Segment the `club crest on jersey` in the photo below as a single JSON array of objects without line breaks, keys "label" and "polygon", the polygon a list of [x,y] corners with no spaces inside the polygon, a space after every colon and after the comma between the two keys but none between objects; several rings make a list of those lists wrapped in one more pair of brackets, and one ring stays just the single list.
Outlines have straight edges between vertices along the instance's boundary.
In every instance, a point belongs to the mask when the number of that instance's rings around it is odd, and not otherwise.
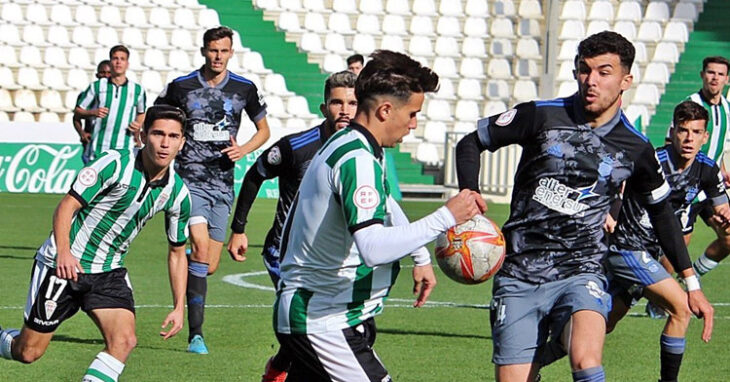
[{"label": "club crest on jersey", "polygon": [[379,193],[376,189],[371,186],[367,185],[362,185],[355,190],[353,197],[354,204],[358,207],[362,209],[372,209],[376,207],[379,203],[380,198]]},{"label": "club crest on jersey", "polygon": [[269,164],[274,165],[279,165],[281,162],[282,157],[281,154],[279,147],[275,146],[271,148],[271,149],[267,155],[267,160]]},{"label": "club crest on jersey", "polygon": [[94,168],[86,167],[81,170],[78,175],[78,181],[82,186],[88,187],[95,184],[98,176],[97,172]]},{"label": "club crest on jersey", "polygon": [[57,303],[55,301],[51,300],[47,300],[44,305],[46,318],[50,320],[57,307]]},{"label": "club crest on jersey", "polygon": [[592,185],[580,188],[572,188],[561,183],[557,179],[551,178],[543,178],[538,181],[538,185],[532,199],[552,210],[568,215],[574,215],[582,212],[590,207],[586,204],[581,202],[582,200],[599,195],[593,192],[596,186],[595,181]]},{"label": "club crest on jersey", "polygon": [[515,109],[511,109],[501,114],[500,115],[495,122],[496,125],[501,126],[506,126],[510,124],[513,120],[517,112],[517,110]]}]

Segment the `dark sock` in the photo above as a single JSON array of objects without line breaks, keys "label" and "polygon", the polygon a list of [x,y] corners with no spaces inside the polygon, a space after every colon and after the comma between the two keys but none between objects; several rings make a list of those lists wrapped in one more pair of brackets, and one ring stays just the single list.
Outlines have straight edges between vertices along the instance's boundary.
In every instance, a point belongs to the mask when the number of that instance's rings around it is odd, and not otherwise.
[{"label": "dark sock", "polygon": [[575,382],[605,382],[605,374],[602,366],[598,366],[590,368],[574,371],[572,372],[573,380]]},{"label": "dark sock", "polygon": [[289,354],[285,351],[283,347],[280,346],[278,351],[276,355],[272,358],[271,366],[277,370],[282,371],[288,371],[291,364],[291,359]]},{"label": "dark sock", "polygon": [[685,347],[685,338],[670,337],[663,334],[660,339],[661,349],[660,353],[661,365],[661,369],[660,374],[662,382],[676,382],[681,364]]},{"label": "dark sock", "polygon": [[196,334],[202,336],[202,327],[204,319],[204,313],[205,299],[207,291],[207,276],[208,264],[197,262],[190,260],[188,267],[188,278],[186,294],[188,313],[189,335],[188,341],[189,343]]}]

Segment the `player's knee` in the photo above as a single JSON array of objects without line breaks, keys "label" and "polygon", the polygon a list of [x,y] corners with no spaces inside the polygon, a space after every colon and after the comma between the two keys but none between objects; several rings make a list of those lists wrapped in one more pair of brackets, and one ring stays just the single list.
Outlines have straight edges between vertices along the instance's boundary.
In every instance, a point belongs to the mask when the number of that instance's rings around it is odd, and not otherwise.
[{"label": "player's knee", "polygon": [[682,305],[670,308],[668,312],[669,316],[669,320],[673,321],[680,324],[684,328],[688,327],[691,320],[692,313],[689,308],[686,304],[682,304]]},{"label": "player's knee", "polygon": [[23,347],[15,350],[14,358],[21,363],[29,364],[34,362],[42,357],[45,352],[45,349],[34,347]]},{"label": "player's knee", "polygon": [[114,339],[110,346],[114,350],[111,354],[116,354],[120,353],[125,354],[129,354],[137,345],[137,339],[136,334],[132,333],[130,334],[123,335]]}]

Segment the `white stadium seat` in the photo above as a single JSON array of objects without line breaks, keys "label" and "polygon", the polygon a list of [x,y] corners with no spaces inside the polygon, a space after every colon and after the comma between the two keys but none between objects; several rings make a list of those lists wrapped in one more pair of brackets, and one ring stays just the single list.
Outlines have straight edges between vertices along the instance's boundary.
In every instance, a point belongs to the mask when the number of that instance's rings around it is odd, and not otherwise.
[{"label": "white stadium seat", "polygon": [[374,14],[378,15],[383,13],[383,5],[381,0],[369,0],[365,1],[360,1],[359,10],[360,12],[368,14]]},{"label": "white stadium seat", "polygon": [[305,51],[310,53],[321,54],[325,53],[319,34],[310,32],[308,32],[301,35],[300,48]]},{"label": "white stadium seat", "polygon": [[665,25],[664,33],[662,39],[664,41],[682,43],[688,42],[689,33],[687,29],[687,25],[683,22],[679,21],[670,21]]},{"label": "white stadium seat", "polygon": [[50,18],[52,22],[58,24],[66,26],[74,26],[78,24],[73,20],[70,8],[64,4],[55,4],[51,9],[50,14]]},{"label": "white stadium seat", "polygon": [[511,71],[510,64],[506,59],[502,58],[494,58],[489,61],[487,68],[487,74],[490,79],[511,79],[512,75]]},{"label": "white stadium seat", "polygon": [[531,19],[539,19],[543,17],[541,3],[537,0],[521,0],[518,10],[518,15],[521,17]]},{"label": "white stadium seat", "polygon": [[417,56],[423,56],[432,57],[434,54],[433,47],[431,43],[431,39],[425,36],[414,36],[410,38],[408,47],[408,51],[410,55]]},{"label": "white stadium seat", "polygon": [[519,80],[515,82],[513,92],[513,96],[516,102],[524,102],[538,98],[537,97],[537,89],[534,81],[526,80]]},{"label": "white stadium seat", "polygon": [[511,41],[509,39],[501,38],[493,38],[490,42],[489,54],[496,57],[513,57],[513,49]]},{"label": "white stadium seat", "polygon": [[477,79],[473,79],[465,78],[460,80],[458,85],[457,92],[459,98],[469,100],[481,100],[483,97],[481,89],[481,82]]},{"label": "white stadium seat", "polygon": [[13,112],[19,110],[14,104],[10,92],[6,89],[0,87],[0,109],[9,112]]},{"label": "white stadium seat", "polygon": [[196,46],[193,42],[192,37],[189,31],[184,29],[173,29],[171,33],[170,43],[173,47],[182,49],[187,50],[194,50]]},{"label": "white stadium seat", "polygon": [[120,27],[125,26],[121,16],[119,8],[112,6],[109,5],[101,7],[99,15],[99,20],[100,22],[113,27]]},{"label": "white stadium seat", "polygon": [[72,32],[72,42],[77,45],[83,47],[90,48],[94,48],[98,46],[94,40],[94,35],[90,27],[82,26],[75,26]]},{"label": "white stadium seat", "polygon": [[459,17],[463,16],[462,1],[441,0],[439,4],[439,12],[441,15]]},{"label": "white stadium seat", "polygon": [[276,24],[278,28],[285,31],[292,32],[300,32],[302,29],[300,24],[299,19],[297,14],[293,12],[281,12],[278,17],[278,20]]},{"label": "white stadium seat", "polygon": [[574,65],[572,61],[563,61],[560,65],[556,79],[559,81],[570,81],[574,79],[573,75]]},{"label": "white stadium seat", "polygon": [[453,118],[450,106],[448,101],[444,100],[433,99],[428,102],[426,110],[426,115],[430,120],[441,121],[449,121]]},{"label": "white stadium seat", "polygon": [[119,44],[119,37],[115,28],[109,27],[103,26],[105,27],[101,27],[97,30],[96,37],[96,43],[98,46],[109,47]]},{"label": "white stadium seat", "polygon": [[322,13],[314,12],[310,12],[305,14],[303,28],[309,31],[320,33],[327,33],[327,26]]},{"label": "white stadium seat", "polygon": [[639,41],[635,41],[633,42],[636,52],[635,57],[635,61],[636,63],[640,63],[642,64],[647,62],[648,60],[648,56],[646,47],[644,43]]},{"label": "white stadium seat", "polygon": [[95,9],[89,5],[79,5],[76,7],[74,20],[78,23],[82,25],[97,27],[103,25],[97,21],[97,17]]},{"label": "white stadium seat", "polygon": [[446,78],[440,77],[439,80],[439,87],[438,92],[435,93],[434,96],[437,99],[443,99],[452,100],[456,98],[455,93],[453,82],[450,78]]},{"label": "white stadium seat", "polygon": [[392,14],[397,15],[406,16],[410,15],[410,9],[408,6],[408,1],[398,0],[386,0],[386,14]]},{"label": "white stadium seat", "polygon": [[660,42],[656,47],[652,58],[652,62],[677,63],[679,60],[679,51],[676,44],[671,42]]},{"label": "white stadium seat", "polygon": [[405,50],[404,44],[402,38],[399,36],[386,35],[382,37],[380,48],[389,50],[397,52],[404,52]]},{"label": "white stadium seat", "polygon": [[26,44],[22,42],[20,37],[20,33],[18,29],[15,25],[5,24],[0,24],[0,42],[7,45],[18,46],[22,46]]},{"label": "white stadium seat", "polygon": [[487,56],[486,51],[484,39],[480,38],[472,37],[467,37],[463,39],[462,44],[461,53],[466,57],[479,57],[483,58]]},{"label": "white stadium seat", "polygon": [[328,20],[328,29],[333,32],[343,34],[349,35],[355,33],[352,29],[351,23],[348,15],[341,13],[333,12],[335,13],[330,14]]},{"label": "white stadium seat", "polygon": [[642,83],[637,86],[634,95],[632,102],[636,104],[645,105],[650,105],[652,106],[658,104],[660,98],[659,92],[655,84]]},{"label": "white stadium seat", "polygon": [[148,68],[155,70],[169,70],[171,67],[167,65],[165,55],[162,51],[158,49],[151,48],[145,50],[143,60],[143,65]]},{"label": "white stadium seat", "polygon": [[322,67],[325,72],[332,73],[338,72],[347,69],[346,63],[340,55],[336,54],[328,54],[325,55]]},{"label": "white stadium seat", "polygon": [[20,112],[16,112],[14,115],[13,122],[20,122],[25,123],[32,122],[36,122],[35,118],[31,112],[26,111],[22,111]]},{"label": "white stadium seat", "polygon": [[44,69],[42,76],[42,85],[47,88],[51,89],[60,90],[68,90],[69,88],[64,82],[63,74],[60,69],[51,67]]},{"label": "white stadium seat", "polygon": [[45,47],[51,44],[47,43],[44,35],[43,30],[40,25],[31,24],[23,27],[22,40],[29,45],[33,45],[37,47]]},{"label": "white stadium seat", "polygon": [[634,23],[630,21],[618,21],[614,24],[613,31],[614,31],[620,34],[624,37],[630,41],[634,41],[637,35],[637,31],[636,27]]},{"label": "white stadium seat", "polygon": [[200,11],[198,15],[198,24],[202,29],[207,29],[221,25],[218,14],[215,10],[206,8]]},{"label": "white stadium seat", "polygon": [[533,19],[522,19],[518,25],[517,32],[518,36],[527,36],[535,38],[540,38],[541,34],[540,21]]},{"label": "white stadium seat", "polygon": [[324,45],[324,49],[328,51],[345,55],[351,52],[346,46],[344,36],[334,33],[329,33],[325,36]]},{"label": "white stadium seat", "polygon": [[67,29],[63,26],[57,25],[53,25],[48,28],[47,35],[47,40],[53,45],[66,48],[74,46],[70,41]]},{"label": "white stadium seat", "polygon": [[70,111],[65,108],[61,96],[59,92],[55,90],[42,90],[40,97],[40,105],[41,107],[54,113],[64,113]]},{"label": "white stadium seat", "polygon": [[196,24],[194,14],[192,10],[187,8],[179,8],[175,10],[173,18],[173,23],[177,26],[183,28],[187,28]]},{"label": "white stadium seat", "polygon": [[611,30],[610,24],[606,21],[602,20],[593,20],[588,23],[586,30],[586,36],[590,36],[599,32]]},{"label": "white stadium seat", "polygon": [[276,95],[285,96],[289,96],[294,94],[287,89],[284,77],[280,74],[276,73],[270,73],[272,74],[267,74],[264,80],[264,87],[266,91]]},{"label": "white stadium seat", "polygon": [[661,40],[662,35],[662,31],[661,26],[658,22],[654,21],[645,21],[641,23],[638,31],[637,38],[638,41],[655,43]]},{"label": "white stadium seat", "polygon": [[541,56],[537,40],[530,38],[522,38],[518,40],[515,52],[518,57],[524,58],[539,59]]},{"label": "white stadium seat", "polygon": [[38,118],[38,122],[47,123],[58,123],[61,121],[58,113],[56,112],[41,112]]},{"label": "white stadium seat", "polygon": [[161,28],[173,28],[173,24],[172,24],[169,11],[163,7],[157,7],[151,9],[149,15],[149,22],[154,26]]},{"label": "white stadium seat", "polygon": [[40,83],[40,78],[36,69],[29,67],[21,67],[18,72],[18,84],[27,89],[36,90],[41,90],[45,87]]},{"label": "white stadium seat", "polygon": [[14,99],[14,103],[16,107],[24,111],[33,112],[40,112],[43,110],[38,106],[35,93],[33,91],[25,89],[20,89],[15,92]]},{"label": "white stadium seat", "polygon": [[585,29],[583,21],[577,20],[567,20],[561,25],[561,30],[559,35],[559,39],[564,40],[582,40],[586,35]]},{"label": "white stadium seat", "polygon": [[694,4],[680,1],[680,2],[676,3],[673,14],[673,19],[683,21],[691,21],[693,22],[697,20],[698,15],[697,10]]},{"label": "white stadium seat", "polygon": [[254,51],[244,52],[241,61],[243,67],[250,71],[254,73],[262,74],[270,72],[265,68],[262,56],[257,52]]},{"label": "white stadium seat", "polygon": [[42,60],[42,57],[40,51],[37,47],[33,46],[23,46],[20,50],[18,56],[20,63],[28,66],[35,67],[44,67],[45,65]]},{"label": "white stadium seat", "polygon": [[616,16],[616,21],[620,20],[631,21],[636,23],[640,22],[642,18],[641,9],[640,5],[638,1],[625,0],[620,2]]},{"label": "white stadium seat", "polygon": [[441,121],[429,121],[425,123],[423,133],[423,137],[425,141],[433,143],[444,143],[447,130],[446,124]]},{"label": "white stadium seat", "polygon": [[538,77],[539,75],[537,64],[536,60],[526,59],[520,59],[515,62],[515,68],[514,72],[517,77],[525,79]]},{"label": "white stadium seat", "polygon": [[442,36],[437,38],[435,48],[435,52],[437,56],[448,57],[459,57],[460,55],[458,42],[452,37],[444,37]]},{"label": "white stadium seat", "polygon": [[129,26],[140,27],[148,27],[147,18],[144,10],[140,7],[133,6],[126,8],[124,19],[125,24]]},{"label": "white stadium seat", "polygon": [[422,142],[418,144],[416,152],[416,158],[418,161],[432,165],[438,165],[441,161],[436,147],[434,144],[426,142]]},{"label": "white stadium seat", "polygon": [[484,117],[492,116],[503,112],[507,110],[507,105],[502,101],[489,101],[485,103],[483,114]]},{"label": "white stadium seat", "polygon": [[0,88],[5,89],[12,90],[16,90],[22,87],[18,85],[10,68],[6,67],[0,67]]},{"label": "white stadium seat", "polygon": [[190,71],[193,66],[190,61],[190,57],[185,51],[177,50],[170,50],[168,58],[168,66],[176,70],[183,71]]},{"label": "white stadium seat", "polygon": [[486,87],[486,94],[487,98],[492,99],[505,99],[509,98],[509,87],[508,83],[504,80],[489,80]]},{"label": "white stadium seat", "polygon": [[644,20],[663,22],[666,22],[669,18],[669,14],[670,14],[668,5],[666,2],[656,1],[651,1],[648,5],[645,12]]},{"label": "white stadium seat", "polygon": [[558,91],[556,95],[558,97],[567,97],[575,93],[578,89],[577,82],[575,81],[562,81],[558,87]]},{"label": "white stadium seat", "polygon": [[28,23],[24,16],[20,4],[15,3],[11,2],[5,2],[2,5],[2,12],[0,12],[0,20],[8,23],[14,25],[23,25]]},{"label": "white stadium seat", "polygon": [[414,14],[418,15],[433,16],[437,15],[434,0],[412,0],[412,9]]},{"label": "white stadium seat", "polygon": [[465,20],[463,30],[464,35],[472,37],[479,37],[484,38],[484,35],[486,35],[488,30],[486,19],[482,18],[470,17]]},{"label": "white stadium seat", "polygon": [[497,17],[491,21],[490,32],[491,35],[496,38],[502,37],[503,38],[514,38],[514,27],[511,19],[501,17]]},{"label": "white stadium seat", "polygon": [[358,13],[356,2],[355,0],[333,0],[332,5],[334,11],[343,13],[354,14]]},{"label": "white stadium seat", "polygon": [[492,5],[492,10],[493,14],[497,16],[514,17],[516,13],[514,2],[511,0],[496,0]]},{"label": "white stadium seat", "polygon": [[382,27],[382,32],[385,34],[408,35],[407,31],[404,18],[399,15],[387,15],[383,18]]},{"label": "white stadium seat", "polygon": [[280,0],[280,7],[287,10],[292,11],[298,12],[303,10],[302,3],[301,5],[301,0]]},{"label": "white stadium seat", "polygon": [[577,48],[580,40],[566,40],[561,43],[560,49],[558,55],[558,60],[568,60],[573,61],[577,52]]},{"label": "white stadium seat", "polygon": [[560,17],[561,20],[585,20],[586,16],[586,12],[585,5],[584,1],[580,0],[568,0],[563,3],[563,5]]},{"label": "white stadium seat", "polygon": [[360,33],[374,34],[376,35],[381,33],[379,18],[375,15],[367,14],[362,14],[358,16],[356,24],[356,30]]},{"label": "white stadium seat", "polygon": [[594,1],[591,6],[590,10],[588,14],[588,20],[603,20],[611,23],[614,19],[614,11],[613,4],[609,1]]},{"label": "white stadium seat", "polygon": [[647,83],[653,83],[662,85],[668,83],[670,74],[666,64],[659,62],[650,62],[647,66],[644,72],[645,75],[642,82]]},{"label": "white stadium seat", "polygon": [[433,23],[431,17],[427,16],[422,16],[416,15],[411,18],[409,29],[409,32],[414,35],[432,36],[435,34],[434,29]]},{"label": "white stadium seat", "polygon": [[458,37],[462,35],[461,29],[459,21],[456,17],[442,16],[438,20],[436,29],[438,34],[444,36]]},{"label": "white stadium seat", "polygon": [[88,75],[86,70],[75,68],[68,71],[66,83],[72,89],[77,90],[81,90],[85,88],[89,85],[90,81],[89,75]]},{"label": "white stadium seat", "polygon": [[299,96],[288,97],[287,104],[287,110],[288,114],[298,117],[309,117],[311,114],[309,110],[308,105],[306,98]]},{"label": "white stadium seat", "polygon": [[484,65],[481,59],[477,58],[463,58],[461,61],[459,72],[461,76],[468,78],[476,78],[480,79],[485,78],[484,71]]},{"label": "white stadium seat", "polygon": [[41,4],[36,3],[34,4],[29,4],[26,9],[26,19],[33,24],[37,25],[41,25],[45,26],[51,24],[48,18],[46,10],[46,6]]},{"label": "white stadium seat", "polygon": [[368,55],[373,52],[376,48],[375,40],[373,36],[369,34],[356,34],[353,38],[352,46],[354,51],[366,55]]},{"label": "white stadium seat", "polygon": [[456,104],[455,111],[454,113],[456,118],[461,121],[471,122],[475,122],[479,119],[480,115],[479,105],[476,101],[468,100],[459,100]]},{"label": "white stadium seat", "polygon": [[121,42],[129,48],[142,49],[146,47],[146,45],[144,42],[144,38],[141,30],[135,27],[127,27],[122,30]]},{"label": "white stadium seat", "polygon": [[481,18],[485,18],[489,16],[489,9],[487,0],[467,0],[464,10],[466,14],[471,17]]},{"label": "white stadium seat", "polygon": [[279,96],[273,95],[267,95],[266,101],[267,107],[267,114],[269,113],[273,116],[281,118],[288,117],[285,108],[283,101]]}]

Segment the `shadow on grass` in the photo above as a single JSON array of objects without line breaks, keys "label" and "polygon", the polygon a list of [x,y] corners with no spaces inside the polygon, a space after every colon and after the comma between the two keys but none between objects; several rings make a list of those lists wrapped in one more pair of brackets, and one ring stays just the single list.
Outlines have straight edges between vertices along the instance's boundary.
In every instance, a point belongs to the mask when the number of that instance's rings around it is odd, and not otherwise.
[{"label": "shadow on grass", "polygon": [[25,250],[31,250],[35,252],[38,248],[38,246],[16,246],[0,245],[0,249],[6,249]]},{"label": "shadow on grass", "polygon": [[[95,345],[104,345],[104,340],[101,338],[78,338],[60,334],[58,335],[54,335],[52,341],[57,342],[62,342],[82,344]],[[168,351],[182,353],[187,353],[186,349],[172,349],[168,347],[160,346],[142,345],[138,344],[135,349],[143,349]]]},{"label": "shadow on grass", "polygon": [[432,331],[421,331],[407,330],[384,328],[380,327],[377,329],[378,333],[382,333],[398,335],[413,335],[430,336],[450,338],[461,338],[484,339],[491,340],[491,336],[474,334],[466,334],[448,333]]}]

